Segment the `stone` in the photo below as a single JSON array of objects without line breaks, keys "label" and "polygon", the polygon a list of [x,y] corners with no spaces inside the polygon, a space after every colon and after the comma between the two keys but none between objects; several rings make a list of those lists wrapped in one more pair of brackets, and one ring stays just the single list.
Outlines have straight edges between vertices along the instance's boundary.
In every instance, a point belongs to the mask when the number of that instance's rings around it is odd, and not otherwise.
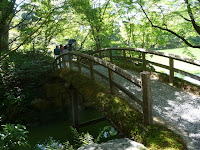
[{"label": "stone", "polygon": [[78,148],[78,150],[147,150],[147,148],[143,145],[134,141],[131,140],[127,138],[123,138],[125,139],[116,139],[108,141],[104,143],[98,144],[92,144]]}]

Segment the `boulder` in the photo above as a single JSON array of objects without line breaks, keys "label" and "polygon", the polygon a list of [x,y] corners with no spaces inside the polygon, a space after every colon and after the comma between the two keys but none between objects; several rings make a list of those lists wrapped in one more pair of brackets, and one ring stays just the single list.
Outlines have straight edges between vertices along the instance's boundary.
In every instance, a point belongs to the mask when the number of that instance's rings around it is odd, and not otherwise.
[{"label": "boulder", "polygon": [[97,144],[92,144],[78,148],[78,150],[147,150],[147,148],[143,145],[134,141],[131,140],[127,138],[123,138],[125,139],[117,139],[111,140],[105,143]]}]

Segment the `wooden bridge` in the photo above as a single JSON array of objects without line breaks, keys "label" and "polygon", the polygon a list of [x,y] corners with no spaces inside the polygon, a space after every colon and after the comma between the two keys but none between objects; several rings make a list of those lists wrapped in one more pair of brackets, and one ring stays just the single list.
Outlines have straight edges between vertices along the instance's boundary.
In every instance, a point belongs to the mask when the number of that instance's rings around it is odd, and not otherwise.
[{"label": "wooden bridge", "polygon": [[[174,61],[179,61],[190,64],[196,66],[200,68],[200,61],[186,58],[171,54],[167,54],[155,51],[148,51],[143,49],[123,48],[108,48],[103,50],[94,51],[88,54],[79,53],[74,51],[62,54],[54,60],[54,69],[57,70],[64,68],[67,68],[71,70],[75,70],[79,72],[89,76],[92,80],[96,80],[101,82],[109,86],[110,92],[112,94],[119,92],[123,95],[129,99],[130,103],[134,103],[139,110],[143,113],[144,119],[144,124],[151,125],[153,122],[153,116],[158,116],[172,122],[173,125],[177,123],[173,122],[177,112],[171,115],[164,112],[168,109],[172,110],[176,108],[168,108],[168,105],[173,102],[177,102],[177,107],[182,107],[182,103],[185,97],[184,103],[193,103],[194,107],[190,109],[197,108],[196,111],[200,112],[200,98],[191,95],[188,96],[178,97],[182,94],[180,90],[174,88],[159,82],[160,87],[153,79],[151,86],[150,79],[150,73],[146,71],[149,64],[161,67],[169,70],[169,81],[173,84],[174,80],[174,76],[175,72],[188,76],[196,80],[200,81],[200,77],[196,75],[182,70],[174,67]],[[137,61],[142,63],[143,72],[139,74],[125,70],[111,63],[117,58],[122,59],[125,64],[128,63]],[[192,133],[188,136],[192,139],[192,144],[196,145],[200,147],[200,143],[196,142],[196,139],[200,141],[200,135],[197,133],[200,132],[199,127],[195,133],[191,132],[192,129],[187,129],[184,123],[180,123],[179,127],[184,129],[188,134]],[[150,55],[149,54],[163,57],[169,59],[169,65],[165,65],[160,63],[150,61],[146,59],[146,55]],[[168,96],[170,97],[167,92],[171,93],[173,90],[174,97],[168,100]],[[141,58],[134,57],[135,51],[141,55]],[[200,117],[196,117],[197,127],[200,123]],[[181,102],[180,105],[177,101],[179,98]],[[69,58],[66,62],[66,55]],[[177,97],[176,90],[178,90],[178,95]],[[187,108],[186,112],[191,110]],[[196,134],[194,138],[192,134]],[[160,110],[162,113],[158,114]],[[168,115],[170,119],[166,118]],[[169,87],[170,91],[167,91]],[[166,89],[163,87],[166,86]],[[191,100],[189,97],[191,96]]]}]

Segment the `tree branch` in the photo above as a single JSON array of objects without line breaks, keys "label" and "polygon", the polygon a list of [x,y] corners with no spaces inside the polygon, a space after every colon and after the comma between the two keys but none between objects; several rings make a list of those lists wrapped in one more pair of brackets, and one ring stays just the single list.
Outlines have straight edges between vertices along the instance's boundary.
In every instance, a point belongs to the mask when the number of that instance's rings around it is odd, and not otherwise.
[{"label": "tree branch", "polygon": [[186,21],[191,22],[191,20],[184,17],[183,15],[179,14],[178,15]]},{"label": "tree branch", "polygon": [[[24,39],[22,43],[17,46],[14,50],[10,50],[10,51],[0,58],[0,62],[1,61],[4,59],[13,52],[17,50],[24,44],[25,44],[25,42],[29,40],[31,36],[35,34],[47,21],[49,17],[54,11],[56,9],[54,9],[44,18],[46,18],[42,24],[34,31],[27,37]],[[42,18],[39,19],[39,20],[40,21]]]},{"label": "tree branch", "polygon": [[17,27],[18,26],[22,24],[33,11],[34,10],[34,6],[31,11],[32,12],[29,12],[21,22],[16,25],[9,28],[9,30],[10,30]]},{"label": "tree branch", "polygon": [[9,25],[14,17],[15,15],[16,17],[16,14],[20,12],[22,9],[21,7],[18,11],[17,8],[26,0],[22,0],[18,5],[16,5],[15,9],[12,11],[14,12],[11,17],[9,21],[8,20],[9,24],[8,22]]},{"label": "tree branch", "polygon": [[110,1],[111,0],[108,0],[104,9],[100,22],[102,22],[103,21],[106,10]]},{"label": "tree branch", "polygon": [[194,18],[191,7],[190,8],[191,4],[189,4],[188,0],[184,0],[187,6],[187,11],[190,17],[193,27],[200,36],[200,26],[198,25],[197,24]]},{"label": "tree branch", "polygon": [[85,42],[90,33],[91,30],[89,30],[89,31],[82,42],[81,43],[80,49],[79,47],[78,51],[82,49],[83,45]]},{"label": "tree branch", "polygon": [[181,39],[184,43],[190,47],[196,48],[200,48],[200,45],[193,45],[186,40],[183,36],[181,36],[175,32],[167,28],[164,28],[153,24],[153,22],[152,22],[143,8],[143,7],[138,1],[138,3],[140,6],[143,12],[150,23],[152,27],[154,27],[168,32],[172,34]]}]

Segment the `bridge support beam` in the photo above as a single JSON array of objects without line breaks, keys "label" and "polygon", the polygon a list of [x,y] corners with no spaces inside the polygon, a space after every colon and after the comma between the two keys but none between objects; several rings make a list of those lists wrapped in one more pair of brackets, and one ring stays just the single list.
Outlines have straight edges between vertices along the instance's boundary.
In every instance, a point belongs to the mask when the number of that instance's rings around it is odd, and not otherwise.
[{"label": "bridge support beam", "polygon": [[151,88],[150,77],[150,73],[146,71],[142,71],[144,72],[141,72],[142,88],[142,92],[143,106],[143,114],[144,124],[147,125],[151,125],[153,124],[152,111],[152,99]]},{"label": "bridge support beam", "polygon": [[108,51],[110,52],[110,62],[113,62],[112,51],[113,50]]},{"label": "bridge support beam", "polygon": [[92,80],[94,80],[95,79],[94,74],[94,67],[93,69],[94,65],[94,62],[92,61],[90,61],[90,75]]},{"label": "bridge support beam", "polygon": [[75,127],[78,132],[79,130],[79,120],[78,105],[78,94],[76,90],[74,89],[72,89],[72,104],[73,118],[73,123],[74,129]]},{"label": "bridge support beam", "polygon": [[126,50],[123,50],[124,63],[126,64],[127,63],[126,56]]},{"label": "bridge support beam", "polygon": [[81,67],[80,56],[77,56],[78,68],[79,73],[82,73]]},{"label": "bridge support beam", "polygon": [[143,67],[143,71],[146,71],[146,64],[147,66],[146,61],[146,57],[145,59],[146,55],[145,53],[142,53],[142,59]]},{"label": "bridge support beam", "polygon": [[72,56],[73,55],[69,54],[69,69],[72,70],[73,69],[72,60]]}]

